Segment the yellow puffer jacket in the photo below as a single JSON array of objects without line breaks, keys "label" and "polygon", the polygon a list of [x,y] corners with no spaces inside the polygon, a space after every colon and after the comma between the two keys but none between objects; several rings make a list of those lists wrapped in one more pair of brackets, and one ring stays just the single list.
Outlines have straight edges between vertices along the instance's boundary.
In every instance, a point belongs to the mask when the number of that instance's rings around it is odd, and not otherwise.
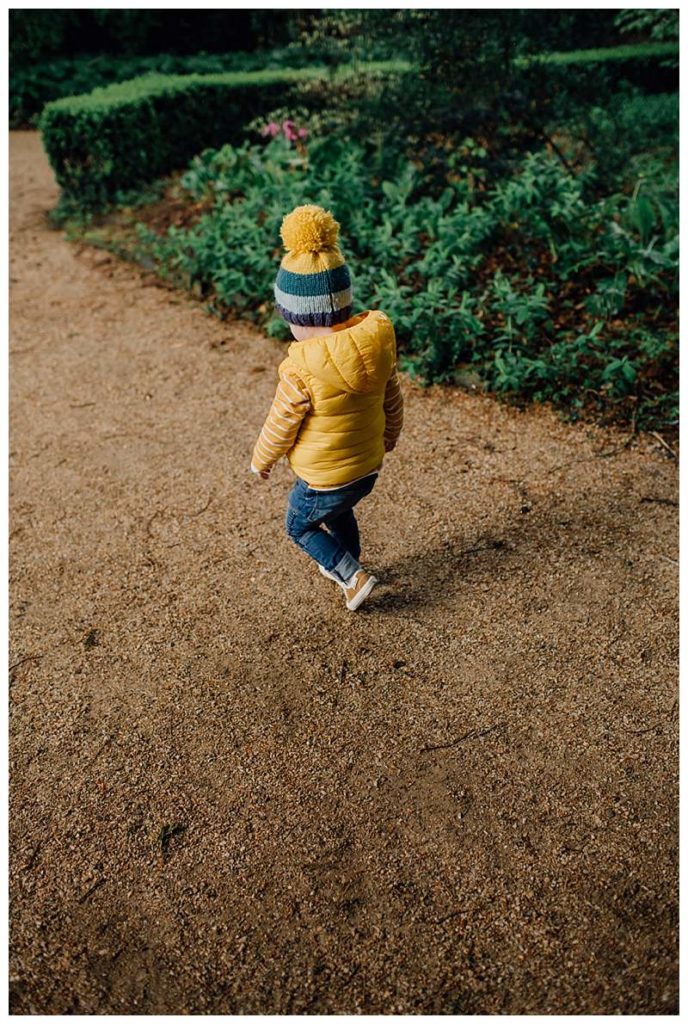
[{"label": "yellow puffer jacket", "polygon": [[385,413],[383,407],[386,385],[396,363],[396,343],[393,324],[383,311],[368,311],[353,317],[333,333],[290,344],[287,357],[280,366],[280,374],[294,370],[308,387],[312,402],[311,410],[305,415],[295,443],[287,457],[294,472],[313,486],[332,487],[341,486],[380,467],[384,456]]}]

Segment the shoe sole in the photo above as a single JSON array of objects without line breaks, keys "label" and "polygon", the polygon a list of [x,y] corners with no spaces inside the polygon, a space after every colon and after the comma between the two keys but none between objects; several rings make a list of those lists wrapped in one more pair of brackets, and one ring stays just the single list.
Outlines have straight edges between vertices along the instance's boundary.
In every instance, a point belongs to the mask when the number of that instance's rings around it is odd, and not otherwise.
[{"label": "shoe sole", "polygon": [[346,605],[349,610],[356,610],[368,596],[378,581],[376,577],[370,576],[368,580],[352,600],[346,600]]}]

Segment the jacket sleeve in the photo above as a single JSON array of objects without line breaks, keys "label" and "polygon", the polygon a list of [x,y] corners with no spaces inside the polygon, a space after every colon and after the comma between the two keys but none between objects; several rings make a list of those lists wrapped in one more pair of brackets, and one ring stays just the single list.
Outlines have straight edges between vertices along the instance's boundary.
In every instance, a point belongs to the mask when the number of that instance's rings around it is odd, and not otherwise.
[{"label": "jacket sleeve", "polygon": [[270,471],[276,462],[293,447],[304,417],[311,409],[312,405],[307,386],[293,370],[280,368],[280,380],[270,410],[254,447],[251,468],[253,472]]},{"label": "jacket sleeve", "polygon": [[403,425],[403,398],[395,366],[387,382],[384,399],[385,425],[384,437],[385,449],[389,451],[395,447]]}]

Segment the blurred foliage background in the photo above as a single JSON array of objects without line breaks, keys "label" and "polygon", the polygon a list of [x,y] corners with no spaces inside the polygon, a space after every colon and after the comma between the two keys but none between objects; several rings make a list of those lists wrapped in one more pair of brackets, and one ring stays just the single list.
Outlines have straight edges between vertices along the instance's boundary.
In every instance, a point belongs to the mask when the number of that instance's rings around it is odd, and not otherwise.
[{"label": "blurred foliage background", "polygon": [[[419,379],[488,389],[517,400],[551,401],[568,416],[629,423],[635,429],[671,429],[676,425],[678,376],[678,10],[665,8],[616,10],[441,10],[17,10],[10,13],[10,107],[14,125],[41,124],[46,147],[66,191],[59,214],[70,230],[142,263],[205,299],[209,312],[253,318],[278,338],[288,336],[270,303],[282,214],[299,202],[329,205],[342,225],[360,309],[379,305],[395,320],[404,367]],[[195,133],[186,148],[168,146],[175,122]]]}]

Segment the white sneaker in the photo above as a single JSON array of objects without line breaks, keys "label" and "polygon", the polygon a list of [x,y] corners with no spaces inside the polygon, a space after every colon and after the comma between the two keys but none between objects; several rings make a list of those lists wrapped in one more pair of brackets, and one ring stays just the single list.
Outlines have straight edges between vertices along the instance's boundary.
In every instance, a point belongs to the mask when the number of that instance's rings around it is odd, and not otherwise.
[{"label": "white sneaker", "polygon": [[318,563],[319,570],[323,576],[335,582],[344,590],[346,599],[346,605],[349,610],[355,610],[368,596],[378,581],[376,577],[366,572],[362,569],[357,571],[347,585],[340,580]]},{"label": "white sneaker", "polygon": [[349,610],[356,610],[368,596],[378,581],[376,577],[368,573],[364,570],[360,568],[354,575],[347,585],[343,586],[346,599],[346,605]]}]

